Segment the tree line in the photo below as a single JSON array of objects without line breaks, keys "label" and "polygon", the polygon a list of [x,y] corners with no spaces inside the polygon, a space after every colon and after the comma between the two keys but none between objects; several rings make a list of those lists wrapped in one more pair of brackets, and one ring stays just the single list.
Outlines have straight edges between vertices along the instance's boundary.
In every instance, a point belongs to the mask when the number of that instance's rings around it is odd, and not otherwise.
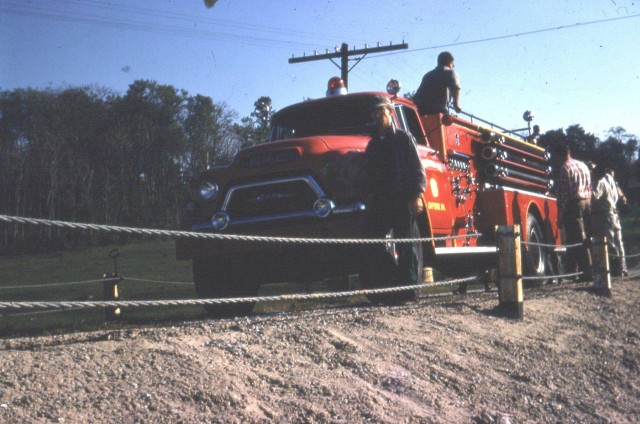
[{"label": "tree line", "polygon": [[550,130],[541,135],[538,141],[539,145],[550,150],[555,145],[561,143],[568,145],[570,149],[572,157],[585,162],[592,161],[598,166],[604,168],[609,168],[615,171],[615,177],[623,191],[629,196],[632,202],[638,202],[637,185],[640,180],[640,161],[638,157],[640,153],[640,147],[637,136],[626,132],[623,127],[614,127],[609,130],[605,139],[601,140],[593,134],[588,133],[579,125],[573,125],[563,129]]},{"label": "tree line", "polygon": [[[239,149],[259,141],[268,134],[263,111],[265,103],[271,108],[268,96],[258,99],[262,108],[238,121],[237,113],[231,110],[223,103],[214,103],[211,98],[200,95],[191,96],[186,91],[152,81],[140,80],[132,83],[124,95],[96,86],[45,90],[21,89],[0,92],[0,213],[8,215],[153,228],[175,228],[181,207],[190,193],[189,178],[211,167],[229,162]],[[18,226],[11,229],[4,225],[0,250],[11,251],[29,246],[40,246],[49,249],[52,245],[70,242],[53,230],[30,231]]]},{"label": "tree line", "polygon": [[[270,120],[273,113],[270,97],[262,96],[254,103],[255,111],[249,116],[238,119],[238,114],[223,103],[215,103],[211,98],[147,80],[139,80],[132,83],[123,95],[98,86],[0,91],[0,214],[9,215],[149,228],[176,228],[181,208],[190,195],[189,179],[212,166],[228,163],[241,148],[260,142],[268,137]],[[595,161],[616,170],[616,175],[624,189],[631,185],[638,148],[638,139],[621,128],[611,129],[607,138],[603,141],[576,125],[567,128],[549,131],[540,137],[539,143],[546,147],[558,142],[568,142],[576,158]],[[24,226],[1,226],[0,253],[30,249],[50,249],[57,246],[77,243],[87,238],[46,228],[28,229]],[[123,237],[92,234],[93,243],[100,237]]]}]

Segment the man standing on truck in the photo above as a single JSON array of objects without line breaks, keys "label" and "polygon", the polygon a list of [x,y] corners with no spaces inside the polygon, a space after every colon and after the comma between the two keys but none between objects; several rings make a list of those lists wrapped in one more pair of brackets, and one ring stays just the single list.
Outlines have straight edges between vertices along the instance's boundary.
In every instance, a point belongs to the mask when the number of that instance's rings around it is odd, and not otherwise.
[{"label": "man standing on truck", "polygon": [[437,60],[437,67],[425,74],[419,87],[414,96],[414,103],[418,106],[418,110],[421,115],[442,113],[447,114],[449,109],[447,107],[452,97],[454,110],[459,113],[462,111],[459,104],[460,83],[457,74],[454,70],[454,56],[449,52],[445,51],[440,53]]},{"label": "man standing on truck", "polygon": [[[394,127],[392,119],[392,104],[386,96],[380,96],[372,108],[371,116],[375,126],[374,132],[364,154],[364,169],[366,177],[366,191],[370,198],[367,204],[367,212],[365,220],[366,230],[369,237],[382,240],[393,229],[393,238],[411,238],[416,216],[424,210],[423,195],[426,180],[424,171],[418,154],[414,137],[409,133]],[[418,257],[412,243],[397,243],[398,264],[392,277],[400,284],[418,284]],[[383,244],[374,244],[365,260],[371,270],[380,270],[388,256]]]},{"label": "man standing on truck", "polygon": [[[565,271],[571,273],[575,272],[576,266],[583,273],[580,280],[592,280],[592,267],[590,251],[587,245],[588,241],[588,236],[587,232],[591,213],[591,181],[590,170],[585,163],[572,158],[568,145],[561,143],[554,147],[554,159],[560,163],[559,177],[557,195],[558,227],[565,227],[567,249],[565,260]],[[576,244],[580,246],[571,247]]]}]

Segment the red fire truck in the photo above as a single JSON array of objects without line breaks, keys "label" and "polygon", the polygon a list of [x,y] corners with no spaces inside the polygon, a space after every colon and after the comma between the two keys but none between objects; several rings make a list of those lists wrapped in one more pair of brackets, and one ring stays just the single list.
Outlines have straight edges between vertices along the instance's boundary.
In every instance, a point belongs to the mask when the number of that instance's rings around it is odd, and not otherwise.
[{"label": "red fire truck", "polygon": [[[438,238],[430,242],[416,242],[416,248],[422,252],[418,273],[427,265],[451,276],[467,275],[494,267],[496,259],[495,225],[520,224],[523,231],[523,266],[527,275],[543,276],[558,270],[554,246],[560,243],[555,198],[548,193],[552,185],[549,157],[544,149],[511,132],[471,116],[467,119],[447,114],[420,116],[413,102],[397,96],[399,85],[389,84],[388,93],[373,92],[333,95],[288,106],[273,115],[270,141],[240,151],[230,165],[207,170],[196,179],[199,196],[185,206],[181,227],[189,231],[225,234],[317,239],[362,239],[364,232],[363,216],[367,207],[362,187],[362,155],[370,139],[372,105],[380,95],[387,95],[394,105],[393,124],[413,134],[427,179],[424,195],[425,209],[414,229],[415,238]],[[303,282],[366,273],[358,259],[365,247],[356,243],[289,243],[236,240],[182,238],[177,241],[177,258],[192,260],[195,289],[201,298],[255,296],[261,284],[288,281]],[[209,313],[219,315],[247,314],[254,307],[251,303],[209,307]]]}]

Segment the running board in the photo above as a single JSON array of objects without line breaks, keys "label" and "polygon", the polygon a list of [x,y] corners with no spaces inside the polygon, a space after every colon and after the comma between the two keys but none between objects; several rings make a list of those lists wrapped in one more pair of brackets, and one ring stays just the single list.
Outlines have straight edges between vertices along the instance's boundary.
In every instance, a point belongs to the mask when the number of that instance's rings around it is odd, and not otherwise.
[{"label": "running board", "polygon": [[497,253],[497,247],[487,246],[480,246],[478,247],[435,247],[435,255],[443,255],[466,254],[480,254]]},{"label": "running board", "polygon": [[[482,246],[478,247],[439,247],[435,248],[435,255],[444,255],[467,254],[482,254],[497,253],[497,248],[489,246]],[[554,247],[554,252],[559,253],[566,253],[566,246]]]}]

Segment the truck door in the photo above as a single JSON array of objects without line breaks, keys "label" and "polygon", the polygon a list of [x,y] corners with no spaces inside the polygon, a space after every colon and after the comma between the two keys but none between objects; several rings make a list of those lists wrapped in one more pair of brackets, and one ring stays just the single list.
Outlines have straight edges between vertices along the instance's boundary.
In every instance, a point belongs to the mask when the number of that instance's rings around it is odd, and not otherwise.
[{"label": "truck door", "polygon": [[418,152],[426,174],[425,205],[430,218],[431,225],[434,235],[448,235],[453,225],[453,208],[451,192],[451,184],[447,167],[438,156],[438,152],[430,146],[416,110],[405,105],[395,104],[395,111],[401,128],[411,133],[416,139],[418,146]]}]

